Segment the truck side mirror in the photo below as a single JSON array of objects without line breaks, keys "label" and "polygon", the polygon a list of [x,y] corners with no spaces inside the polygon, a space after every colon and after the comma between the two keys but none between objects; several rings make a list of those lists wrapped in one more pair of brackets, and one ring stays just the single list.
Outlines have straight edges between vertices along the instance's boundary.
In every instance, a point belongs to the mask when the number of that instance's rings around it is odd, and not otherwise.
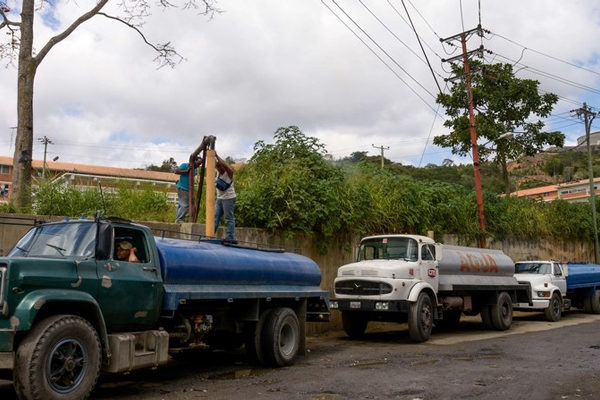
[{"label": "truck side mirror", "polygon": [[98,224],[98,228],[96,246],[96,259],[103,260],[110,259],[111,253],[111,246],[113,241],[112,236],[112,225],[108,222],[104,221],[100,221]]}]

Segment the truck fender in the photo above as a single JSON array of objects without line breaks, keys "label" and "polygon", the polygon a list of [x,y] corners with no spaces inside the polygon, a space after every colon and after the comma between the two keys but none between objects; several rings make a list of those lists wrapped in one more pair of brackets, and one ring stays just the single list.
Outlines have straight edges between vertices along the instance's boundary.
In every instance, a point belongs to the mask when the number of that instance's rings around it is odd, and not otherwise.
[{"label": "truck fender", "polygon": [[[20,302],[17,306],[10,320],[13,331],[26,331],[31,329],[39,313],[46,307],[52,307],[53,304],[62,303],[76,304],[86,306],[87,311],[92,311],[94,319],[89,321],[96,329],[103,345],[105,356],[110,357],[107,330],[103,316],[97,301],[89,294],[85,292],[71,290],[51,289],[40,289],[28,293]],[[64,309],[66,310],[58,314],[68,313],[68,309]]]},{"label": "truck fender", "polygon": [[435,291],[433,287],[429,283],[421,281],[415,284],[411,289],[407,300],[410,302],[416,302],[418,297],[421,292],[426,291],[430,296],[434,306],[438,304],[437,300],[437,296]]}]

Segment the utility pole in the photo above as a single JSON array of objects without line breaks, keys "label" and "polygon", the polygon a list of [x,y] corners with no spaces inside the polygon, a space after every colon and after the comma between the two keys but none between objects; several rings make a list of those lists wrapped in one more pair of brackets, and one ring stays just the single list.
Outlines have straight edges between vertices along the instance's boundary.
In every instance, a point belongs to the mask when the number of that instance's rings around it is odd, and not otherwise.
[{"label": "utility pole", "polygon": [[375,146],[373,143],[372,145],[373,147],[380,150],[381,152],[381,169],[385,168],[384,167],[384,150],[388,150],[391,148],[388,146]]},{"label": "utility pole", "polygon": [[439,39],[443,42],[449,42],[455,40],[460,40],[462,47],[462,55],[457,56],[449,59],[441,60],[444,62],[451,62],[462,57],[463,62],[468,103],[469,125],[474,171],[474,178],[479,226],[480,230],[479,241],[479,248],[486,248],[485,233],[485,220],[481,181],[479,157],[477,143],[477,135],[475,123],[471,85],[471,78],[469,68],[469,56],[473,53],[483,53],[483,46],[476,50],[467,52],[466,42],[468,37],[474,33],[483,36],[483,30],[479,24],[477,28],[455,35],[446,39]]},{"label": "utility pole", "polygon": [[592,216],[594,231],[594,252],[595,262],[597,265],[600,259],[599,254],[598,231],[596,213],[595,190],[596,192],[594,181],[592,162],[592,153],[590,139],[590,132],[592,121],[599,114],[592,111],[584,101],[583,107],[572,111],[580,117],[583,116],[586,132],[588,159],[588,166],[590,198],[590,205]]},{"label": "utility pole", "polygon": [[44,138],[38,138],[38,142],[39,141],[44,144],[44,148],[43,165],[42,176],[45,180],[46,174],[46,164],[47,148],[48,144],[53,144],[53,142],[46,136],[42,137]]}]

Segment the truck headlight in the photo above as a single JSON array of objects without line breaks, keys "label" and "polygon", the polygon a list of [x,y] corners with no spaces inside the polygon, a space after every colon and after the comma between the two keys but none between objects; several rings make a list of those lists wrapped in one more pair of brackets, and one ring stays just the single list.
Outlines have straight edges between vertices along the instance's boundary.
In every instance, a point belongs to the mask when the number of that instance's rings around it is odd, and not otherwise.
[{"label": "truck headlight", "polygon": [[550,296],[550,291],[537,291],[537,296],[540,297],[545,298],[549,298]]},{"label": "truck headlight", "polygon": [[330,301],[330,308],[333,309],[338,309],[338,302],[336,301]]},{"label": "truck headlight", "polygon": [[376,302],[375,305],[375,309],[378,310],[385,311],[389,310],[389,303],[387,302]]}]

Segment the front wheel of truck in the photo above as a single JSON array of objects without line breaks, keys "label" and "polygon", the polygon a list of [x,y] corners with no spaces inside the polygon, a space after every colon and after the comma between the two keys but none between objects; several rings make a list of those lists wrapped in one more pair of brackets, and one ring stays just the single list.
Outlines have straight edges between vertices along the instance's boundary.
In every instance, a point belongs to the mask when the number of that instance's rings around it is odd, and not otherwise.
[{"label": "front wheel of truck", "polygon": [[408,320],[409,334],[412,340],[419,342],[423,342],[429,339],[433,325],[433,308],[431,299],[429,295],[425,293],[420,293],[416,302],[412,303],[410,307]]},{"label": "front wheel of truck", "polygon": [[21,400],[68,400],[87,399],[96,384],[100,372],[101,360],[101,347],[100,340],[96,331],[88,321],[80,317],[71,315],[57,315],[45,319],[36,324],[20,344],[17,350],[15,368],[13,372],[13,377],[15,389]]},{"label": "front wheel of truck", "polygon": [[553,322],[559,321],[561,317],[562,309],[561,299],[559,294],[555,292],[552,296],[550,300],[549,306],[545,310],[545,316],[548,321]]}]

